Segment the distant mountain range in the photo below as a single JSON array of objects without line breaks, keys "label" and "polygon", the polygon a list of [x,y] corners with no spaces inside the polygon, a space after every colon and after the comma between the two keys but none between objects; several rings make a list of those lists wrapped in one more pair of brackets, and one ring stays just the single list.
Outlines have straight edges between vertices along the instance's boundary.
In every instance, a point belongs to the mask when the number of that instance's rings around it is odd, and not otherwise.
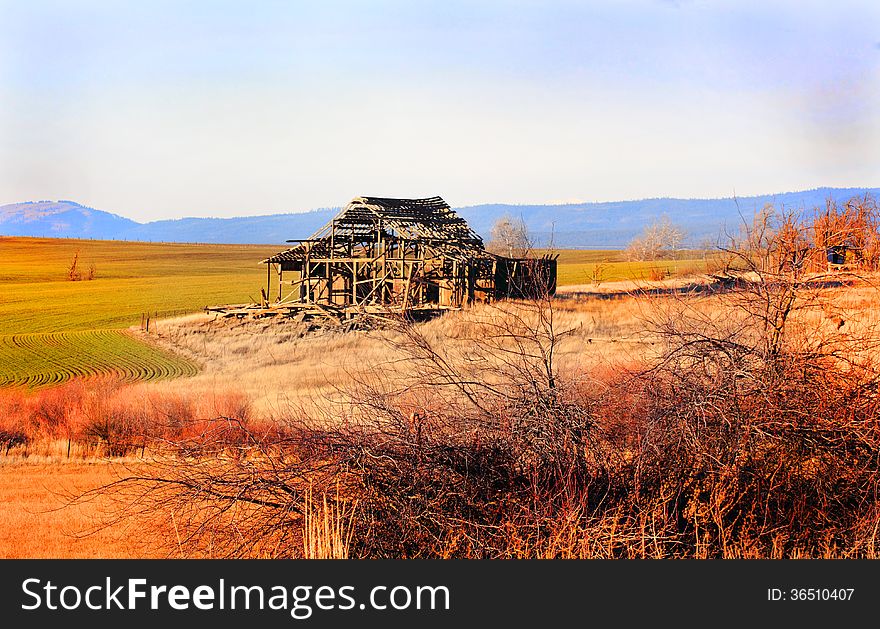
[{"label": "distant mountain range", "polygon": [[[523,219],[539,246],[553,245],[559,248],[622,248],[648,224],[664,214],[687,231],[693,245],[718,236],[724,229],[736,231],[744,218],[748,219],[766,204],[800,210],[822,207],[829,198],[839,202],[868,194],[880,199],[880,188],[818,188],[813,190],[737,198],[705,199],[660,198],[629,201],[551,205],[488,204],[455,208],[487,241],[495,220],[505,215]],[[326,208],[304,212],[230,218],[187,218],[140,223],[116,214],[86,207],[71,200],[26,202],[0,206],[0,235],[91,239],[244,244],[283,244],[287,239],[308,237],[331,218],[339,208]]]}]

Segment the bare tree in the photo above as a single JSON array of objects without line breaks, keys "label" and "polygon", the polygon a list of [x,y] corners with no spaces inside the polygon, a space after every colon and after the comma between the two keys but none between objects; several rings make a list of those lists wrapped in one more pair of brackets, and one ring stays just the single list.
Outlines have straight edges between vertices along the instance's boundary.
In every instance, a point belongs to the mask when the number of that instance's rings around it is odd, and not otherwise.
[{"label": "bare tree", "polygon": [[79,251],[76,251],[72,260],[72,262],[67,272],[67,276],[69,281],[78,281],[82,279],[82,275],[78,268]]},{"label": "bare tree", "polygon": [[96,267],[93,261],[89,264],[85,273],[80,270],[79,263],[79,249],[75,253],[67,272],[67,277],[69,281],[92,280],[95,278],[96,272]]},{"label": "bare tree", "polygon": [[687,237],[687,232],[681,227],[672,223],[668,216],[664,215],[657,220],[645,227],[641,235],[632,240],[627,249],[627,255],[631,260],[642,261],[655,260],[666,254],[674,256]]},{"label": "bare tree", "polygon": [[490,235],[490,240],[488,246],[489,250],[512,258],[517,257],[526,257],[534,246],[526,225],[522,218],[516,219],[509,215],[505,215],[498,219],[493,226]]}]

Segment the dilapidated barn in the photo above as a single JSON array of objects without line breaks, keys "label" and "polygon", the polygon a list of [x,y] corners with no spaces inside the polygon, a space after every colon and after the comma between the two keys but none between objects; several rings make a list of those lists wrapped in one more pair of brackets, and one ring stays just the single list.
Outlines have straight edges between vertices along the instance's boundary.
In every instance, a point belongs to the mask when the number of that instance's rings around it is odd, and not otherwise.
[{"label": "dilapidated barn", "polygon": [[360,312],[412,312],[456,309],[468,304],[508,298],[532,298],[554,293],[556,286],[556,256],[548,255],[538,258],[512,258],[496,255],[486,250],[480,237],[442,198],[404,199],[356,197],[343,208],[338,215],[309,238],[287,241],[296,245],[262,261],[267,267],[267,285],[262,294],[261,309],[288,313],[314,311],[345,316]]}]

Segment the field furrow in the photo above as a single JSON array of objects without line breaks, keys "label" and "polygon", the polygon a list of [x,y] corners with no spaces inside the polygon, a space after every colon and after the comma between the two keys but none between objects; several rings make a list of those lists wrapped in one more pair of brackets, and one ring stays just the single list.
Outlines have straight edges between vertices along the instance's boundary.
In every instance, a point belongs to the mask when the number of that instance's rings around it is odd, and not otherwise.
[{"label": "field furrow", "polygon": [[96,330],[44,333],[0,335],[0,387],[17,386],[36,388],[52,386],[73,378],[113,374],[126,381],[165,379],[195,375],[199,369],[195,364],[147,344],[120,330]]}]

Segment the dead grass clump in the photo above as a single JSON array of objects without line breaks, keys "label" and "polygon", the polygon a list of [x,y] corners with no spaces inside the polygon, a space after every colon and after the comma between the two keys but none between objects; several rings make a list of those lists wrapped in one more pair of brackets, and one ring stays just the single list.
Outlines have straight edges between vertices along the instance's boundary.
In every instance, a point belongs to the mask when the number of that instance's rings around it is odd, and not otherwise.
[{"label": "dead grass clump", "polygon": [[348,559],[353,529],[352,523],[355,512],[353,508],[347,513],[337,491],[335,500],[328,501],[326,493],[317,502],[311,489],[306,492],[303,516],[303,552],[302,557],[310,559]]},{"label": "dead grass clump", "polygon": [[646,276],[649,281],[661,281],[666,279],[670,275],[669,270],[663,267],[657,266],[653,266],[646,271]]}]

